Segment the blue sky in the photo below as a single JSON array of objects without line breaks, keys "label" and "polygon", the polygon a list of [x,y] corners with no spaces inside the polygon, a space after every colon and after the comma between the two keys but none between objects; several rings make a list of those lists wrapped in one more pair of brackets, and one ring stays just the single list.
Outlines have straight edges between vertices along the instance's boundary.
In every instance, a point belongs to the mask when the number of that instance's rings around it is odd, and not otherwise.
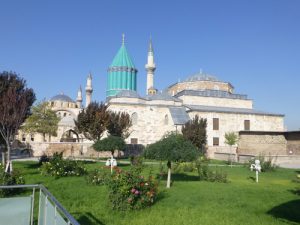
[{"label": "blue sky", "polygon": [[211,0],[203,1],[199,0],[171,1],[163,0],[142,1],[120,1],[116,0],[98,1],[62,0],[36,1],[28,0],[24,1],[2,0],[0,4],[0,70],[15,71],[27,80],[28,86],[34,89],[39,100],[48,99],[62,91],[74,99],[79,85],[85,86],[87,74],[91,71],[93,75],[93,100],[103,101],[105,96],[107,68],[121,45],[121,35],[125,32],[126,46],[138,70],[138,90],[140,94],[145,94],[146,73],[144,67],[146,61],[149,36],[152,35],[157,68],[155,76],[155,85],[159,90],[200,70],[216,76],[222,80],[231,82],[235,87],[235,93],[246,94],[255,101],[253,106],[257,109],[286,115],[286,125],[289,130],[300,130],[300,90],[300,1],[296,0],[221,0],[217,1]]}]

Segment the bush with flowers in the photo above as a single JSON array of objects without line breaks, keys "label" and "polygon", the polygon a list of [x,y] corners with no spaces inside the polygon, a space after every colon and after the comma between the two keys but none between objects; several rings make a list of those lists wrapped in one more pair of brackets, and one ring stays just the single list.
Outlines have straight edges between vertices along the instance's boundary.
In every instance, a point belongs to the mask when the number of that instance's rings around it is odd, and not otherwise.
[{"label": "bush with flowers", "polygon": [[55,153],[51,159],[47,162],[42,163],[42,165],[40,169],[42,174],[47,175],[58,177],[73,176],[82,176],[82,175],[86,174],[87,170],[84,166],[83,162],[67,159],[63,159],[62,157],[62,153]]},{"label": "bush with flowers", "polygon": [[140,168],[137,169],[133,166],[129,171],[125,171],[118,168],[115,168],[111,178],[107,180],[107,184],[109,189],[109,200],[113,209],[120,210],[127,210],[140,209],[151,206],[155,202],[157,195],[158,190],[157,187],[157,182],[154,181],[152,176],[150,175],[147,179],[140,175]]},{"label": "bush with flowers", "polygon": [[110,179],[111,175],[111,173],[110,168],[104,167],[103,168],[97,169],[88,173],[87,178],[86,176],[87,183],[95,185],[103,185],[107,183],[108,179]]},{"label": "bush with flowers", "polygon": [[[19,171],[20,170],[14,170],[10,173],[6,173],[5,170],[4,166],[0,163],[0,185],[6,186],[7,185],[20,185],[25,184],[25,180],[24,178]],[[14,189],[1,189],[0,192],[0,197],[9,196],[18,193],[23,190],[16,188]]]}]

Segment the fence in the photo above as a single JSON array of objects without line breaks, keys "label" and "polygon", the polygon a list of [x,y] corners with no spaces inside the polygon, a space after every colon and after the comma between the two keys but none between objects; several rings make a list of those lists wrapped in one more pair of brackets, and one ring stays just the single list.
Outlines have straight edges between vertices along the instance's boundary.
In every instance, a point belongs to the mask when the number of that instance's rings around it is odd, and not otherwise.
[{"label": "fence", "polygon": [[[55,198],[43,185],[13,185],[11,186],[0,186],[0,190],[3,189],[32,189],[32,194],[28,196],[9,197],[5,198],[0,198],[0,225],[33,225],[35,221],[34,220],[34,214],[37,213],[37,225],[80,225],[67,211]],[[36,195],[36,190],[39,190],[38,198],[39,202],[38,207],[35,207]],[[36,209],[39,212],[35,212]]]}]

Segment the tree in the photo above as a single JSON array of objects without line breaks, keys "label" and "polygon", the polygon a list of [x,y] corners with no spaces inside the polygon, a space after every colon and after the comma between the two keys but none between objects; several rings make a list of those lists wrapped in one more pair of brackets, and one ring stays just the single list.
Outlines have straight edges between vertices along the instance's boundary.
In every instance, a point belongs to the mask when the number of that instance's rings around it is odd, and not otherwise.
[{"label": "tree", "polygon": [[92,102],[86,109],[79,113],[77,120],[76,122],[75,120],[76,129],[86,137],[87,139],[95,141],[100,140],[104,131],[105,131],[109,121],[109,114],[107,110],[107,106],[106,105],[102,103]]},{"label": "tree", "polygon": [[41,133],[43,136],[43,140],[46,141],[45,138],[47,133],[49,136],[49,141],[51,140],[51,136],[57,136],[58,123],[60,119],[56,114],[49,106],[50,105],[46,102],[42,102],[32,107],[32,114],[26,119],[25,123],[22,127],[22,130],[27,133]]},{"label": "tree", "polygon": [[230,146],[230,162],[232,167],[232,155],[231,157],[232,147],[233,145],[237,144],[238,140],[238,135],[236,133],[232,132],[229,132],[225,133],[225,143]]},{"label": "tree", "polygon": [[183,137],[183,135],[171,133],[167,135],[160,140],[155,143],[148,145],[145,149],[144,154],[145,158],[151,159],[162,160],[167,160],[168,174],[167,184],[167,188],[170,188],[171,178],[171,162],[186,162],[195,160],[199,156],[199,152],[195,146],[188,140]]},{"label": "tree", "polygon": [[10,164],[10,157],[11,145],[13,142],[17,133],[17,132],[21,125],[30,114],[30,108],[35,100],[35,95],[33,90],[26,87],[26,81],[13,72],[2,72],[0,75],[0,134],[4,140],[6,145],[7,151],[7,158],[6,162]]},{"label": "tree", "polygon": [[130,116],[128,113],[124,112],[116,112],[110,111],[109,114],[109,121],[107,126],[107,130],[110,135],[115,136],[121,137],[125,139],[129,136],[129,128],[130,128],[132,124],[131,121]]},{"label": "tree", "polygon": [[94,143],[93,148],[97,151],[110,151],[113,157],[115,149],[116,150],[123,151],[126,147],[126,145],[124,139],[121,137],[113,136],[111,135],[107,137],[102,139],[103,140],[99,140]]},{"label": "tree", "polygon": [[186,139],[191,141],[198,149],[203,150],[207,142],[207,135],[206,131],[207,125],[207,120],[202,118],[199,119],[198,115],[196,115],[193,119],[187,122],[182,128],[182,133],[183,135]]}]

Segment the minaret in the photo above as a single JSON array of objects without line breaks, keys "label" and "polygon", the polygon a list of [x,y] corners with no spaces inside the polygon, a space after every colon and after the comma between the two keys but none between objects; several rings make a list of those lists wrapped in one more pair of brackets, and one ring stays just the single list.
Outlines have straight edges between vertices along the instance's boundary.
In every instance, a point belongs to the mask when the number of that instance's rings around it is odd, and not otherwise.
[{"label": "minaret", "polygon": [[92,76],[90,72],[87,78],[87,82],[85,90],[86,90],[86,107],[88,107],[88,106],[91,102],[92,94],[93,90],[92,85]]},{"label": "minaret", "polygon": [[82,104],[82,100],[83,102],[82,97],[82,90],[81,85],[77,93],[76,103],[78,108],[81,108]]},{"label": "minaret", "polygon": [[154,54],[152,44],[152,39],[150,38],[148,54],[147,63],[145,66],[147,73],[147,85],[146,94],[156,94],[157,90],[154,87],[154,72],[156,68],[156,66],[154,62]]}]

